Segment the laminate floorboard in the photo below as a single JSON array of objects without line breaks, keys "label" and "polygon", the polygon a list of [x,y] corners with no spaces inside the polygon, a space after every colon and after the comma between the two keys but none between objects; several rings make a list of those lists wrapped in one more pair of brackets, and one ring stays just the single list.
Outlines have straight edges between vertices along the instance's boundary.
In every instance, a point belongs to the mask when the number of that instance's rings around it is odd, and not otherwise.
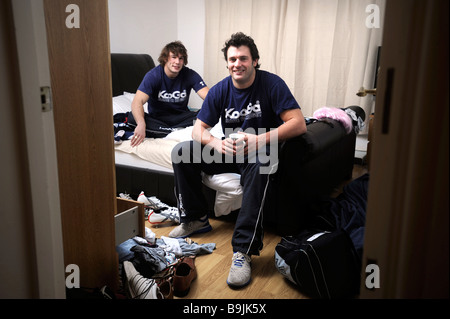
[{"label": "laminate floorboard", "polygon": [[[265,230],[264,241],[264,247],[259,256],[252,256],[252,282],[247,286],[240,289],[230,289],[226,282],[231,264],[232,254],[231,240],[234,226],[233,218],[226,217],[213,218],[209,219],[213,230],[207,233],[194,235],[190,237],[197,244],[216,243],[216,249],[210,254],[197,256],[195,260],[198,276],[193,282],[189,294],[182,299],[307,299],[308,297],[302,294],[295,285],[283,277],[275,267],[274,255],[275,247],[280,241],[281,237],[269,231]],[[156,235],[156,237],[167,236],[174,226],[162,226],[156,227],[146,222],[146,227],[150,228]],[[368,172],[364,166],[354,165],[352,180]],[[351,180],[345,182],[333,192],[332,196],[336,196],[342,191],[342,187]]]}]

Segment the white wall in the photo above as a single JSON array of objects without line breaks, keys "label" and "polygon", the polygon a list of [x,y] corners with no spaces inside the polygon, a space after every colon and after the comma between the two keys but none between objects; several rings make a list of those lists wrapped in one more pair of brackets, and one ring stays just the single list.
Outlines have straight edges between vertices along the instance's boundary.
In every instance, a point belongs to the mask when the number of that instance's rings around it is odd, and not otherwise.
[{"label": "white wall", "polygon": [[[205,0],[177,0],[178,4],[178,39],[182,41],[188,50],[189,59],[188,66],[196,71],[204,78],[204,54],[205,32],[205,27],[206,23],[205,18]],[[203,100],[196,94],[191,94],[189,106],[196,108],[200,108]],[[207,83],[210,88],[216,83]]]},{"label": "white wall", "polygon": [[[167,43],[177,40],[182,41],[188,50],[188,66],[196,71],[203,77],[203,66],[205,29],[204,0],[168,0],[164,1],[156,0],[109,0],[110,40],[112,53],[146,53],[151,55],[156,64],[161,50]],[[193,92],[188,106],[200,109],[202,100]],[[209,88],[213,85],[208,83]]]},{"label": "white wall", "polygon": [[110,40],[112,53],[145,53],[149,54],[156,60],[162,48],[169,40],[172,41],[177,36],[177,0],[168,0],[164,1],[152,0],[109,0]]}]

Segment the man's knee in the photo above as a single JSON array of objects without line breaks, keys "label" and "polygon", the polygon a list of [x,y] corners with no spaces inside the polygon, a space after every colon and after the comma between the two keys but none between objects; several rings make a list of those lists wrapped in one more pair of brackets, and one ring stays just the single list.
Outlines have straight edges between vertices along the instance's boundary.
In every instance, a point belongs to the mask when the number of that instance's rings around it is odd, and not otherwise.
[{"label": "man's knee", "polygon": [[186,163],[191,162],[191,157],[192,141],[183,141],[185,142],[181,142],[174,146],[171,153],[171,159],[173,164]]},{"label": "man's knee", "polygon": [[190,140],[191,141],[186,141],[178,143],[173,149],[171,153],[171,159],[173,164],[178,164],[182,163],[184,164],[201,163],[202,149],[202,145],[196,141]]}]

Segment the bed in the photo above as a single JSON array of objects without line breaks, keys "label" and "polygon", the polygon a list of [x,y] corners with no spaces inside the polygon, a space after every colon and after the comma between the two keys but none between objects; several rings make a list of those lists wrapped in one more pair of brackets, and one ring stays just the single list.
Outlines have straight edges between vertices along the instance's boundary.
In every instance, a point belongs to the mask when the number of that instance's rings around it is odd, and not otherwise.
[{"label": "bed", "polygon": [[[174,193],[174,180],[170,155],[173,148],[177,143],[191,139],[192,126],[172,132],[163,138],[146,138],[142,144],[132,148],[128,137],[130,133],[115,138],[116,191],[118,196],[121,193],[127,193],[135,200],[142,191],[147,197],[154,196],[172,207],[177,205]],[[113,94],[113,112],[116,124],[121,122],[117,119],[121,115],[131,111],[131,103],[137,89],[145,74],[156,65],[148,54],[135,54],[113,53],[111,59]],[[240,208],[240,204],[242,200],[242,192],[239,180],[239,175],[230,173],[211,176],[204,175],[203,180],[205,187],[204,191],[209,205],[208,209],[216,216],[226,215]],[[219,137],[223,135],[220,123],[211,130],[212,135]],[[120,132],[119,128],[115,128],[115,132]],[[148,107],[144,104],[144,110]]]}]

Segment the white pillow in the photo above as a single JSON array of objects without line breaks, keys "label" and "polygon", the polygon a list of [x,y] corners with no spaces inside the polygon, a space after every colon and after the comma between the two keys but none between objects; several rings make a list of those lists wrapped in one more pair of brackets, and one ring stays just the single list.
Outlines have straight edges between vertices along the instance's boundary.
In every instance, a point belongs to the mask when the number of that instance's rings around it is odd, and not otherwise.
[{"label": "white pillow", "polygon": [[117,114],[118,113],[126,113],[131,111],[131,103],[130,99],[127,96],[123,95],[119,95],[121,96],[117,96],[113,97],[113,115]]},{"label": "white pillow", "polygon": [[236,195],[238,194],[232,194],[224,192],[217,191],[215,200],[214,209],[215,216],[217,217],[230,214],[231,212],[241,208],[242,202],[242,194]]},{"label": "white pillow", "polygon": [[[124,92],[124,94],[119,96],[113,97],[113,115],[117,114],[118,113],[124,113],[131,112],[131,104],[133,100],[135,95],[134,93]],[[148,113],[148,103],[144,103],[144,112]]]},{"label": "white pillow", "polygon": [[220,191],[238,195],[242,194],[242,186],[240,183],[240,174],[234,173],[224,173],[220,174],[212,175],[203,174],[202,179],[204,184],[209,187],[217,191]]},{"label": "white pillow", "polygon": [[132,101],[135,95],[135,93],[125,92],[124,90],[123,94]]},{"label": "white pillow", "polygon": [[236,210],[240,208],[242,203],[242,197],[243,193],[241,184],[240,183],[240,175],[235,173],[222,173],[224,174],[211,175],[203,174],[202,179],[204,184],[212,189],[216,190],[216,195],[214,209],[215,216],[227,215],[232,211]]},{"label": "white pillow", "polygon": [[[132,102],[135,96],[135,93],[124,92],[124,95]],[[148,113],[148,103],[147,101],[144,105],[144,112],[147,113]]]}]

